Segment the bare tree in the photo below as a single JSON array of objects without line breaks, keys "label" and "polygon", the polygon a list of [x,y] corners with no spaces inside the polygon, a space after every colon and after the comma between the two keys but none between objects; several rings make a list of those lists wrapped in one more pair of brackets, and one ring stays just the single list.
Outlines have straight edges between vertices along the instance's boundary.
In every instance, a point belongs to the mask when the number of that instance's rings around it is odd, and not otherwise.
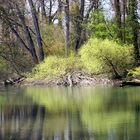
[{"label": "bare tree", "polygon": [[44,54],[42,40],[39,27],[38,18],[37,16],[35,7],[32,0],[28,0],[30,7],[32,16],[35,29],[36,37],[39,49],[39,55],[40,61],[44,61]]},{"label": "bare tree", "polygon": [[[7,8],[10,8],[12,11],[13,7],[14,9],[13,11],[16,13],[12,13],[12,15],[9,14],[5,8],[1,5],[0,9],[1,17],[0,17],[3,22],[10,28],[14,35],[15,35],[22,45],[23,46],[29,51],[32,56],[35,64],[38,64],[38,59],[37,57],[35,48],[34,43],[32,39],[31,34],[29,30],[29,28],[26,24],[24,15],[23,14],[20,10],[18,5],[13,1],[10,1],[10,7]],[[23,29],[26,40],[25,42],[22,38],[22,37],[17,29],[19,27]],[[21,23],[18,23],[18,19],[19,21]],[[26,41],[27,43],[29,45],[26,45]],[[13,19],[15,18],[16,20]]]}]

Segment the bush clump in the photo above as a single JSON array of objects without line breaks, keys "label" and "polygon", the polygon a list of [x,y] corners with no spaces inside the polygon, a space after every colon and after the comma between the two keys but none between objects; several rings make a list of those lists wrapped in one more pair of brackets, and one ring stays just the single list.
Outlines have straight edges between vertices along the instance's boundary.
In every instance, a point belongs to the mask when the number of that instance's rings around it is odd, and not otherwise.
[{"label": "bush clump", "polygon": [[38,65],[33,69],[31,73],[27,75],[27,77],[35,79],[50,79],[64,75],[69,72],[77,70],[83,71],[86,73],[93,74],[112,73],[115,77],[122,76],[123,72],[124,72],[129,68],[130,68],[133,63],[134,59],[133,52],[133,47],[128,45],[121,45],[113,41],[105,40],[94,39],[90,39],[81,49],[79,52],[78,58],[74,56],[76,55],[72,54],[67,58],[62,56],[51,55],[46,58],[44,63],[42,63]]},{"label": "bush clump", "polygon": [[94,39],[90,39],[82,48],[80,51],[80,54],[82,62],[85,68],[91,73],[98,74],[102,73],[111,72],[116,76],[118,76],[122,74],[125,70],[133,64],[134,60],[133,51],[133,47],[130,45],[121,45],[113,41],[109,41],[108,39],[104,40]]},{"label": "bush clump", "polygon": [[60,27],[56,26],[49,25],[48,27],[48,25],[45,27],[45,31],[43,27],[42,32],[42,36],[44,43],[43,42],[44,46],[45,55],[46,53],[47,57],[49,55],[53,55],[62,56],[64,54],[65,50],[64,51],[65,46],[65,42],[64,38],[63,31]]},{"label": "bush clump", "polygon": [[75,69],[79,69],[81,63],[79,62],[80,60],[75,57],[72,54],[70,57],[66,58],[55,56],[50,56],[45,59],[45,62],[38,65],[33,69],[31,73],[27,74],[27,77],[31,79],[33,78],[34,79],[51,79],[56,77],[59,76],[63,75],[68,72]]},{"label": "bush clump", "polygon": [[140,67],[136,67],[136,68],[130,70],[127,75],[127,78],[139,78],[140,76]]}]

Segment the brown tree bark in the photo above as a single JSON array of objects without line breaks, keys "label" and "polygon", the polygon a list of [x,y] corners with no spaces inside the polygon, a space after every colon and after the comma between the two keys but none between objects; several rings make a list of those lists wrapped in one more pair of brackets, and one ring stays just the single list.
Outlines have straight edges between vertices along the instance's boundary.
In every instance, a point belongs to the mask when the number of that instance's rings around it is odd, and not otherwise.
[{"label": "brown tree bark", "polygon": [[65,39],[65,55],[68,56],[68,54],[70,46],[70,19],[69,6],[69,0],[66,0],[65,11],[65,20],[66,26],[65,24],[66,28]]},{"label": "brown tree bark", "polygon": [[45,22],[47,18],[46,13],[45,4],[45,0],[40,0],[41,8],[41,13],[43,22],[44,20]]},{"label": "brown tree bark", "polygon": [[63,8],[62,4],[62,0],[58,0],[58,23],[61,28],[62,26],[62,8]]},{"label": "brown tree bark", "polygon": [[137,3],[138,5],[137,0],[129,0],[129,11],[130,21],[131,19],[130,23],[132,30],[133,37],[133,41],[134,49],[135,59],[138,60],[140,59],[139,46],[138,40],[139,34],[139,27],[138,16],[137,9],[138,11]]},{"label": "brown tree bark", "polygon": [[121,11],[120,0],[114,0],[115,14],[116,23],[117,29],[116,28],[117,32],[117,37],[121,40],[123,40],[122,29],[122,18]]},{"label": "brown tree bark", "polygon": [[84,18],[84,14],[85,4],[85,0],[81,0],[79,13],[78,13],[76,21],[76,32],[75,47],[75,51],[77,52],[81,45],[82,39],[81,40],[82,33],[82,28],[83,30],[82,25]]},{"label": "brown tree bark", "polygon": [[38,20],[38,18],[36,12],[35,7],[32,0],[28,0],[30,7],[32,16],[35,29],[36,37],[39,49],[39,58],[41,62],[44,61],[44,54],[42,40],[41,36],[40,31]]},{"label": "brown tree bark", "polygon": [[127,42],[126,41],[126,33],[125,35],[126,29],[126,3],[127,5],[126,0],[123,0],[123,43]]}]

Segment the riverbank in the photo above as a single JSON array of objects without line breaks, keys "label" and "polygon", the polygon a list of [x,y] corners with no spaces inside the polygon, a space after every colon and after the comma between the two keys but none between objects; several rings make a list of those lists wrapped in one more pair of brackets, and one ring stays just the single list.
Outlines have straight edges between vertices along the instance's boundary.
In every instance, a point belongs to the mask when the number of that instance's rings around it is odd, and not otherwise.
[{"label": "riverbank", "polygon": [[120,79],[116,79],[112,78],[111,73],[109,77],[109,74],[89,74],[85,72],[81,71],[73,70],[59,76],[57,76],[53,78],[45,78],[39,79],[20,77],[14,79],[11,78],[4,81],[0,82],[0,86],[4,85],[5,86],[14,85],[37,86],[45,86],[49,87],[62,86],[68,87],[77,86],[94,86],[101,85],[122,86],[120,87],[127,86],[140,86],[140,81],[138,69],[137,67],[136,69],[130,70],[128,73],[126,78]]},{"label": "riverbank", "polygon": [[23,83],[20,84],[25,85],[36,85],[53,86],[71,86],[69,87],[74,86],[88,86],[105,85],[118,85],[122,82],[121,80],[113,79],[107,75],[105,74],[96,75],[88,74],[84,72],[80,71],[72,71],[74,72],[69,72],[65,74],[52,79],[38,79],[40,80],[36,79],[37,80],[32,79],[28,79],[28,78],[21,82]]},{"label": "riverbank", "polygon": [[10,85],[19,85],[34,86],[38,85],[39,86],[45,86],[49,87],[58,86],[70,86],[68,87],[77,86],[92,86],[103,85],[122,86],[127,86],[125,85],[132,86],[140,86],[140,67],[138,67],[134,69],[129,70],[125,78],[121,79],[115,79],[113,78],[111,73],[97,74],[88,73],[81,70],[72,69],[68,71],[66,71],[62,74],[55,76],[49,77],[48,78],[46,72],[42,78],[39,78],[33,75],[33,77],[18,77],[14,78],[6,79],[0,82],[0,86],[5,85],[5,86]]}]

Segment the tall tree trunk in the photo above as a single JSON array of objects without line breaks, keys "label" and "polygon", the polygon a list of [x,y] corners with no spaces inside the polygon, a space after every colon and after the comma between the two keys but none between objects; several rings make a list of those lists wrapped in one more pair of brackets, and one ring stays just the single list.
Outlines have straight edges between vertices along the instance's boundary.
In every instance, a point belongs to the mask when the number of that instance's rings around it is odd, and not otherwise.
[{"label": "tall tree trunk", "polygon": [[76,53],[78,49],[79,49],[82,42],[82,28],[83,30],[82,25],[84,17],[84,12],[85,4],[85,0],[81,0],[79,13],[76,20],[77,20],[76,23],[76,33],[75,48]]},{"label": "tall tree trunk", "polygon": [[126,41],[126,33],[125,35],[126,29],[126,0],[123,0],[123,43],[127,42]]},{"label": "tall tree trunk", "polygon": [[49,24],[53,23],[52,22],[52,9],[53,3],[52,5],[52,0],[50,0],[49,3]]},{"label": "tall tree trunk", "polygon": [[65,42],[65,52],[66,56],[68,56],[68,52],[70,47],[70,20],[69,7],[69,0],[66,0],[65,12],[65,16],[66,28]]},{"label": "tall tree trunk", "polygon": [[[94,7],[95,9],[94,4],[95,6],[95,1],[91,1],[90,5],[85,16],[84,23],[86,26],[88,24],[88,20],[90,15],[90,13],[93,9]],[[87,31],[85,27],[82,34],[83,42],[87,40]],[[98,3],[100,3],[100,0],[98,0]],[[99,4],[99,6],[100,6],[100,5]]]},{"label": "tall tree trunk", "polygon": [[45,4],[45,0],[40,0],[41,8],[42,20],[45,21],[46,21],[47,16],[46,15]]},{"label": "tall tree trunk", "polygon": [[130,0],[129,3],[129,12],[130,16],[129,14],[131,20],[131,24],[133,37],[133,43],[134,47],[135,59],[138,60],[140,56],[139,51],[138,36],[138,31],[139,25],[138,18],[137,7],[138,9],[137,4],[137,0]]},{"label": "tall tree trunk", "polygon": [[25,25],[23,28],[24,28],[24,31],[26,35],[26,39],[30,48],[32,57],[33,57],[34,63],[36,64],[40,63],[38,61],[38,59],[35,48],[33,40],[31,36],[31,34],[28,28],[29,27]]},{"label": "tall tree trunk", "polygon": [[39,55],[40,61],[44,61],[44,54],[42,40],[39,27],[38,18],[36,12],[35,7],[32,0],[28,0],[30,7],[32,16],[35,29],[36,37],[39,49]]},{"label": "tall tree trunk", "polygon": [[61,28],[62,26],[62,1],[60,0],[58,0],[58,22],[60,23],[58,23]]},{"label": "tall tree trunk", "polygon": [[[17,4],[16,7],[18,11],[18,15],[20,20],[22,24],[26,39],[31,52],[31,54],[33,58],[35,64],[36,64],[40,63],[38,62],[38,58],[36,52],[34,43],[29,29],[25,22],[24,14],[23,16],[22,13],[21,13],[19,8]],[[12,30],[14,31],[13,28]]]},{"label": "tall tree trunk", "polygon": [[115,14],[116,21],[117,31],[117,37],[121,40],[123,40],[122,33],[122,24],[121,17],[121,13],[120,0],[114,0]]}]

